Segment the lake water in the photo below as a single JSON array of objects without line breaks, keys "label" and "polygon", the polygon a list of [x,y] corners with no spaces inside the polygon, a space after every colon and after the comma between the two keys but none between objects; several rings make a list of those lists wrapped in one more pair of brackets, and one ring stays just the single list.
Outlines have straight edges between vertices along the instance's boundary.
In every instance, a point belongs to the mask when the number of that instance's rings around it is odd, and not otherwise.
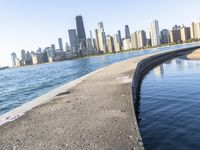
[{"label": "lake water", "polygon": [[180,48],[189,47],[197,44],[187,44],[183,45],[180,45],[168,47],[164,47],[150,50],[144,50],[115,54],[89,58],[79,59],[48,64],[44,64],[24,67],[13,69],[4,70],[0,71],[0,115],[5,113],[16,107],[20,106],[25,103],[30,101],[48,92],[53,89],[69,82],[89,73],[110,64],[143,55],[163,51],[169,51]]},{"label": "lake water", "polygon": [[146,75],[141,85],[139,113],[139,124],[144,144],[146,150],[200,150],[200,61],[196,60],[189,60],[178,58],[176,58],[156,67]]}]

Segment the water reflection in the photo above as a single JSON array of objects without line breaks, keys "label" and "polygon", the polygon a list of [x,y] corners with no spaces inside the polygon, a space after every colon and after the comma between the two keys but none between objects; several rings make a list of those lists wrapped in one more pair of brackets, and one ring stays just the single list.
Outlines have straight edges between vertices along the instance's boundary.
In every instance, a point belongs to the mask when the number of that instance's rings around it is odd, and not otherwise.
[{"label": "water reflection", "polygon": [[199,126],[200,122],[200,79],[199,77],[200,73],[200,60],[192,60],[184,59],[181,57],[166,62],[159,66],[158,66],[146,75],[142,83],[140,93],[138,94],[138,98],[140,101],[138,118],[141,133],[144,143],[145,148],[148,150],[171,150],[169,149],[178,150],[178,149],[185,150],[200,150],[200,130]]},{"label": "water reflection", "polygon": [[172,62],[172,60],[169,60],[164,63],[166,64],[171,64]]},{"label": "water reflection", "polygon": [[184,65],[184,61],[180,59],[177,59],[175,60],[177,68],[179,71],[184,71],[184,70],[186,66]]},{"label": "water reflection", "polygon": [[57,87],[67,83],[82,76],[87,74],[100,68],[117,62],[140,56],[147,54],[151,54],[156,52],[167,51],[172,51],[178,48],[184,48],[193,46],[197,44],[198,46],[198,43],[194,44],[189,44],[158,48],[157,49],[132,51],[130,52],[114,54],[95,57],[89,58],[79,59],[54,63],[50,64],[44,64],[24,67],[16,69],[12,69],[4,70],[0,71],[0,115],[9,111],[12,109],[17,107],[35,98],[44,94]]},{"label": "water reflection", "polygon": [[164,77],[164,69],[163,65],[159,65],[161,66],[158,66],[155,68],[154,69],[155,76],[160,79],[163,77]]}]

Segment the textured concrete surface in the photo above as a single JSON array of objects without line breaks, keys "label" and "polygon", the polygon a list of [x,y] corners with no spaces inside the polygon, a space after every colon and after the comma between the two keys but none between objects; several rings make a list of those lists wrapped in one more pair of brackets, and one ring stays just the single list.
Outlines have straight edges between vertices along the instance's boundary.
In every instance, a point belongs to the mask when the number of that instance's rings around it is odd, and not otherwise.
[{"label": "textured concrete surface", "polygon": [[18,149],[22,150],[37,149],[69,149],[73,150],[86,149],[90,150],[99,149],[127,150],[136,149],[141,149],[142,141],[139,132],[134,113],[134,108],[131,99],[131,83],[134,70],[138,61],[137,59],[133,59],[112,65],[96,73],[85,79],[80,83],[53,98],[53,100],[48,103],[39,106],[29,111],[23,116],[16,120],[0,126],[0,149]]},{"label": "textured concrete surface", "polygon": [[[148,64],[151,64],[151,67],[164,59],[165,53],[156,54],[148,55],[128,60],[114,64],[103,69],[82,80],[83,81],[70,88],[62,89],[63,92],[54,97],[47,103],[40,104],[40,105],[27,112],[18,119],[0,126],[0,149],[38,150],[60,149],[81,150],[138,150],[143,149],[141,137],[139,132],[132,100],[131,85],[133,75],[134,73],[134,79],[140,79],[140,75],[148,68]],[[138,70],[138,63],[142,61],[144,62],[139,65],[142,68]],[[177,55],[168,55],[165,59],[176,56]],[[135,76],[135,72],[137,66],[137,73]],[[134,84],[136,85],[141,81],[133,80],[139,82]]]},{"label": "textured concrete surface", "polygon": [[185,56],[187,58],[185,59],[196,60],[200,60],[200,49],[198,49],[189,54]]}]

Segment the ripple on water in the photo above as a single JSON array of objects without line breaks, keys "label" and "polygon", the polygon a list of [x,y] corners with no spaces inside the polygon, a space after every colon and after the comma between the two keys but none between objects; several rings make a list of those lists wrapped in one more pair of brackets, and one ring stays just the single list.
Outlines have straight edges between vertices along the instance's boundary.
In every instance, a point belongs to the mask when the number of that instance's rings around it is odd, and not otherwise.
[{"label": "ripple on water", "polygon": [[122,53],[91,58],[79,59],[48,64],[44,64],[24,67],[16,69],[9,69],[0,71],[0,105],[0,115],[11,110],[44,94],[55,88],[67,83],[80,77],[91,72],[108,65],[117,62],[143,55],[148,54],[164,51],[171,51],[178,48],[184,48],[193,46],[196,44],[187,44],[183,45],[179,45],[175,46],[158,48],[149,50],[142,50],[124,53]]},{"label": "ripple on water", "polygon": [[139,124],[144,143],[145,148],[148,150],[167,150],[171,149],[176,150],[200,150],[200,130],[199,126],[200,122],[200,76],[199,78],[200,72],[199,64],[200,66],[200,61],[190,60],[186,60],[177,58],[173,60],[163,64],[162,65],[162,69],[157,69],[161,66],[156,67],[156,70],[153,70],[146,75],[142,83],[141,88],[140,106],[139,107],[140,112],[139,117],[140,119]]},{"label": "ripple on water", "polygon": [[48,64],[44,64],[24,67],[16,69],[1,70],[0,73],[0,115],[11,110],[11,109],[15,108],[44,94],[57,87],[67,83],[89,73],[107,65],[134,57],[152,53],[163,51],[170,51],[174,49],[188,47],[192,46],[190,43],[185,45],[168,47],[159,48],[150,50],[143,50],[117,54],[97,57],[83,59],[79,59]]}]

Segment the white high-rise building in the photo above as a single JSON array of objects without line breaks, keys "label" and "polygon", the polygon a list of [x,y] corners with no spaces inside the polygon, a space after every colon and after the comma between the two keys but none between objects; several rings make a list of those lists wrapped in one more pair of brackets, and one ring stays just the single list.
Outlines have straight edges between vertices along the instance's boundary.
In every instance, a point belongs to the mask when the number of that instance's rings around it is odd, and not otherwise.
[{"label": "white high-rise building", "polygon": [[106,36],[104,29],[103,22],[99,22],[98,25],[98,35],[99,49],[103,51],[105,54],[107,51]]},{"label": "white high-rise building", "polygon": [[106,38],[107,42],[107,48],[108,52],[113,53],[115,52],[114,47],[113,37],[109,35],[108,34]]},{"label": "white high-rise building", "polygon": [[71,49],[67,41],[65,44],[65,51],[71,51]]},{"label": "white high-rise building", "polygon": [[190,27],[190,32],[192,40],[193,39],[200,39],[200,22],[195,23],[193,22]]},{"label": "white high-rise building", "polygon": [[137,32],[135,32],[131,34],[131,48],[136,49],[138,49],[138,39]]},{"label": "white high-rise building", "polygon": [[187,27],[183,26],[183,28],[182,26],[180,30],[181,36],[181,41],[184,42],[190,39],[191,37],[190,27]]},{"label": "white high-rise building", "polygon": [[11,55],[12,65],[12,67],[16,67],[17,63],[17,57],[16,53],[13,52]]},{"label": "white high-rise building", "polygon": [[123,49],[126,50],[130,50],[131,48],[131,40],[129,39],[124,39],[123,42]]},{"label": "white high-rise building", "polygon": [[120,50],[120,39],[119,34],[114,34],[113,39],[114,44],[114,48],[115,52],[119,52]]},{"label": "white high-rise building", "polygon": [[143,30],[139,30],[137,33],[138,44],[138,48],[142,48],[146,47],[146,40],[147,42],[146,36],[146,32]]},{"label": "white high-rise building", "polygon": [[150,25],[149,31],[150,33],[151,44],[154,48],[154,46],[159,46],[160,44],[159,28],[159,24],[157,20],[153,20]]},{"label": "white high-rise building", "polygon": [[200,23],[196,23],[195,26],[195,33],[196,39],[200,39]]},{"label": "white high-rise building", "polygon": [[[92,31],[89,32],[90,33],[90,38],[87,39],[87,49],[92,50],[96,53],[97,47],[96,45],[95,39],[93,38]],[[98,31],[97,32],[98,32]],[[98,34],[98,33],[97,33]]]},{"label": "white high-rise building", "polygon": [[191,23],[190,28],[191,38],[194,39],[196,38],[195,33],[195,23],[193,21],[192,24]]}]

